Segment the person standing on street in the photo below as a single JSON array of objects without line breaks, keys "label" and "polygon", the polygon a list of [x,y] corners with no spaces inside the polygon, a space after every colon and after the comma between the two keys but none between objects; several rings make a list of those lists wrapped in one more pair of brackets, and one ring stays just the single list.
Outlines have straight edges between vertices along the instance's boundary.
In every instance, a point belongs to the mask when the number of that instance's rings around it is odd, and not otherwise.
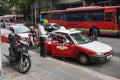
[{"label": "person standing on street", "polygon": [[93,25],[92,28],[92,39],[96,41],[97,41],[97,39],[99,32],[96,26]]},{"label": "person standing on street", "polygon": [[38,23],[39,30],[40,40],[40,56],[41,56],[45,57],[46,55],[46,49],[45,45],[46,35],[46,31],[45,31],[43,23],[45,22],[41,21],[39,25]]}]

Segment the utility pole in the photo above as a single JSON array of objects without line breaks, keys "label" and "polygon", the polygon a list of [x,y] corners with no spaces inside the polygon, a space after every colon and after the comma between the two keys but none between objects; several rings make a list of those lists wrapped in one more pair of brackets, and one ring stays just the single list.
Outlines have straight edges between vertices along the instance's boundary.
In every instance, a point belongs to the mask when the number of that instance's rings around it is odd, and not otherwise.
[{"label": "utility pole", "polygon": [[36,11],[36,1],[34,4],[34,12],[35,20],[35,24],[37,24],[37,20]]}]

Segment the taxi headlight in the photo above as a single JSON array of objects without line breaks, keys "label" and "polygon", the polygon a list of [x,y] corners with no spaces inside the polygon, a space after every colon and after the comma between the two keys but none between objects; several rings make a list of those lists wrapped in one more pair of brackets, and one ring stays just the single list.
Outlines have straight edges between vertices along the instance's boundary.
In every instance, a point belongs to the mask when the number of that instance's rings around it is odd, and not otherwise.
[{"label": "taxi headlight", "polygon": [[92,56],[97,56],[95,57],[100,56],[104,56],[104,53],[100,52],[95,52],[97,53],[92,54]]},{"label": "taxi headlight", "polygon": [[97,52],[98,56],[104,56],[104,53],[102,52]]}]

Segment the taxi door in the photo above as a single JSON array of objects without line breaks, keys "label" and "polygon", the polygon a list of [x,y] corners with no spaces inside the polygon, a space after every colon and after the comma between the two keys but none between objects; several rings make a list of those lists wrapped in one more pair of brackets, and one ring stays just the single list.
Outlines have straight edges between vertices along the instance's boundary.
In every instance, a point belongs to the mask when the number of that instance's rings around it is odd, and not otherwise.
[{"label": "taxi door", "polygon": [[62,43],[53,43],[52,46],[52,56],[65,57],[75,57],[75,45],[66,43],[60,44]]},{"label": "taxi door", "polygon": [[52,56],[66,57],[74,57],[75,56],[74,52],[75,54],[75,46],[72,44],[64,42],[66,41],[60,42],[62,41],[56,41],[58,42],[53,42],[52,47]]},{"label": "taxi door", "polygon": [[63,46],[63,50],[61,50],[61,53],[64,55],[62,56],[69,57],[75,57],[75,45],[74,44],[64,43]]}]

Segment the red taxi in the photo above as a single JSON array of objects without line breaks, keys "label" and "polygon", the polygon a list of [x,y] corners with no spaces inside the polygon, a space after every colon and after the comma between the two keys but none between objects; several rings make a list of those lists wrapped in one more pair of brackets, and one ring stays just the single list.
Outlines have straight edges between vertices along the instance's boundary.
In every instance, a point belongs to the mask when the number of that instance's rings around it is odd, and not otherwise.
[{"label": "red taxi", "polygon": [[13,32],[18,35],[18,39],[25,40],[23,41],[28,41],[29,42],[30,41],[29,38],[30,31],[29,28],[28,28],[22,24],[15,24],[17,25],[12,25],[7,27],[7,29],[12,31]]},{"label": "red taxi", "polygon": [[13,32],[7,29],[1,28],[0,29],[0,33],[1,41],[4,42],[9,42],[8,35]]},{"label": "red taxi", "polygon": [[70,30],[64,29],[59,29],[54,31],[49,35],[47,40],[46,43],[47,54],[50,54],[52,56],[65,57],[74,58],[78,60],[79,62],[79,63],[83,64],[87,64],[91,62],[99,63],[100,62],[104,62],[112,58],[112,47],[108,45],[98,41],[94,41],[90,39],[90,37],[86,35],[81,33],[81,31]]}]

